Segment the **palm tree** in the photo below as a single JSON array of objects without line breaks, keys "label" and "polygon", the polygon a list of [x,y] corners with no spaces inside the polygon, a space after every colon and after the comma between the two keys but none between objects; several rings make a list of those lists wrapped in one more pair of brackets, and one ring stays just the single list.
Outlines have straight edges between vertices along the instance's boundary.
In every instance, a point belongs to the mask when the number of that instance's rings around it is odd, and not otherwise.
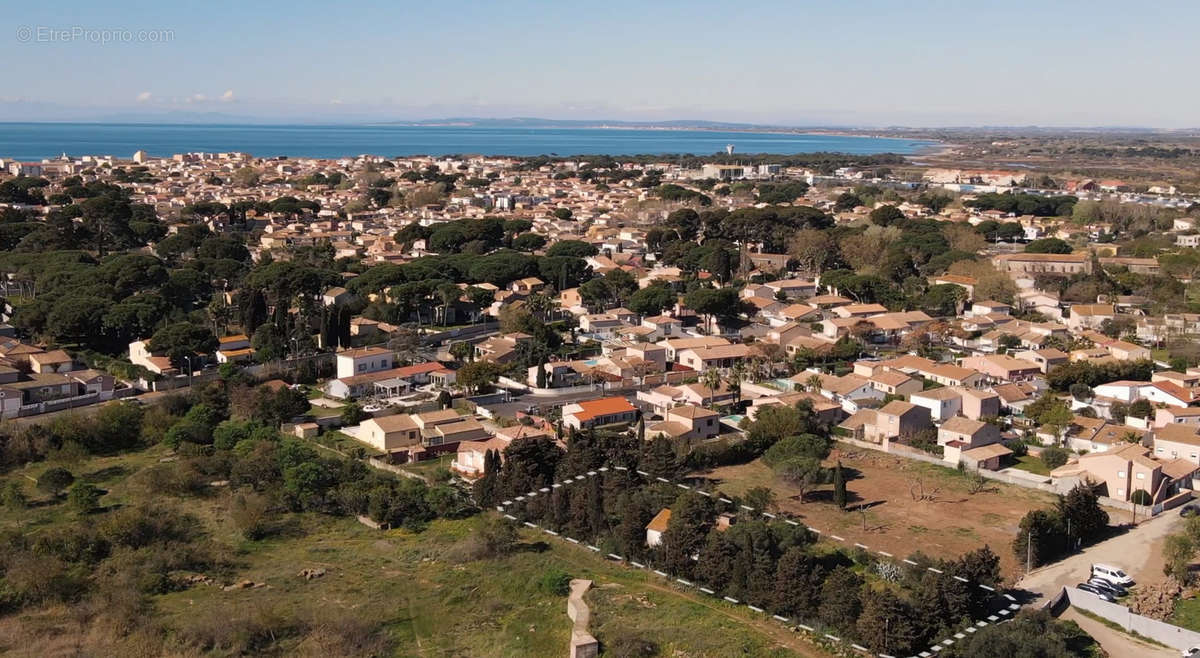
[{"label": "palm tree", "polygon": [[531,295],[525,300],[527,309],[534,315],[543,321],[548,321],[549,313],[551,310],[552,304],[551,299],[547,296],[539,293]]},{"label": "palm tree", "polygon": [[823,381],[819,374],[814,373],[806,379],[806,383],[807,387],[810,392],[819,393],[822,387]]},{"label": "palm tree", "polygon": [[720,384],[721,380],[720,372],[714,368],[710,368],[704,372],[701,378],[701,383],[708,388],[710,392],[709,397],[709,407],[714,406],[714,402],[716,389]]},{"label": "palm tree", "polygon": [[732,378],[730,381],[729,386],[734,395],[735,404],[740,403],[741,397],[741,382],[744,377],[746,368],[743,362],[739,361],[733,365],[731,370]]}]

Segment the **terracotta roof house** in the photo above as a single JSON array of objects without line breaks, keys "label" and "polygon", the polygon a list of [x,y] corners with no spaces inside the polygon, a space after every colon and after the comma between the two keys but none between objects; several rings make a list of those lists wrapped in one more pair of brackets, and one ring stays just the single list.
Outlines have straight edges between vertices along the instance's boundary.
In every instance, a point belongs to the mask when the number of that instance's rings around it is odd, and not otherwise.
[{"label": "terracotta roof house", "polygon": [[562,416],[564,424],[577,430],[605,425],[622,423],[627,424],[637,420],[638,410],[625,397],[611,397],[568,404],[562,407]]},{"label": "terracotta roof house", "polygon": [[662,536],[668,529],[672,511],[668,508],[664,508],[657,514],[652,519],[646,526],[646,543],[648,547],[653,547],[661,544]]}]

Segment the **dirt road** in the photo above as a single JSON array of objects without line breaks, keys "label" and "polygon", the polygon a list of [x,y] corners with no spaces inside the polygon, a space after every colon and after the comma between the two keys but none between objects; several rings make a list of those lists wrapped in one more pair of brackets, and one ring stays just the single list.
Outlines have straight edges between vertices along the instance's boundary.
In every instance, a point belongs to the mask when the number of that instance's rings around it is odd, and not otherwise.
[{"label": "dirt road", "polygon": [[1173,512],[1169,511],[1156,518],[1143,523],[1125,533],[1089,547],[1061,561],[1034,571],[1024,577],[1017,583],[1017,587],[1037,594],[1043,597],[1068,585],[1074,585],[1087,579],[1090,573],[1090,565],[1096,563],[1110,564],[1122,568],[1137,582],[1155,582],[1161,579],[1161,560],[1152,549],[1160,544],[1163,537],[1181,527],[1183,519]]},{"label": "dirt road", "polygon": [[1060,615],[1060,619],[1074,621],[1086,632],[1094,638],[1112,658],[1178,658],[1179,652],[1175,650],[1146,643],[1109,627],[1082,614],[1072,608],[1068,609]]}]

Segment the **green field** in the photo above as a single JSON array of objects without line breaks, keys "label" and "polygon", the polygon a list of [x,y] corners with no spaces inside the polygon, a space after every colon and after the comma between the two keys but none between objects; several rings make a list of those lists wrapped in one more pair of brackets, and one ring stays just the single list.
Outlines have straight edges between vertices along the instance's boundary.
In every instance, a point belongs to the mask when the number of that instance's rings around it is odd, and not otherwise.
[{"label": "green field", "polygon": [[1013,467],[1022,470],[1038,475],[1049,476],[1050,470],[1040,458],[1029,455],[1026,455],[1016,458],[1016,462]]},{"label": "green field", "polygon": [[[171,458],[163,447],[156,447],[119,456],[54,461],[105,490],[104,509],[89,516],[87,522],[100,523],[116,508],[152,499],[194,515],[204,530],[193,545],[219,557],[220,566],[202,574],[213,581],[154,595],[118,624],[116,614],[88,606],[29,607],[0,617],[0,653],[7,655],[239,655],[251,653],[272,655],[521,656],[562,656],[567,650],[570,622],[565,613],[565,597],[540,584],[545,574],[556,571],[596,581],[587,599],[593,610],[592,633],[606,646],[634,638],[658,645],[660,656],[825,656],[819,648],[764,615],[687,590],[649,573],[611,562],[587,549],[527,529],[515,554],[479,560],[474,533],[482,518],[434,521],[421,530],[373,530],[349,518],[310,513],[279,513],[266,540],[246,540],[231,519],[232,495],[222,487],[210,487],[205,496],[176,498],[148,488],[141,472]],[[7,475],[3,480],[20,482],[31,503],[27,509],[0,508],[0,529],[35,536],[81,518],[65,504],[35,490],[32,480],[51,464],[42,463]],[[324,575],[309,580],[300,576],[303,569],[325,569]],[[256,586],[226,591],[223,586],[244,582]]]}]

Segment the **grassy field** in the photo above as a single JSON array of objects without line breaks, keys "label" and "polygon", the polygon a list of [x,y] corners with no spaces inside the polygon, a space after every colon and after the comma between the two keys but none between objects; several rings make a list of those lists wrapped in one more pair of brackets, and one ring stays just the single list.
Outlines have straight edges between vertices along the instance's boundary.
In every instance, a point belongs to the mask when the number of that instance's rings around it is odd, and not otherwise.
[{"label": "grassy field", "polygon": [[[471,560],[462,554],[476,520],[437,521],[418,534],[402,530],[378,532],[347,520],[308,518],[298,523],[301,537],[262,542],[244,542],[238,547],[246,566],[237,576],[266,586],[229,592],[208,585],[159,597],[155,606],[168,626],[190,627],[199,621],[212,625],[231,614],[265,614],[272,618],[306,617],[337,609],[339,616],[378,621],[391,639],[395,656],[559,656],[566,650],[570,628],[564,597],[545,591],[538,583],[544,574],[555,569],[596,581],[597,589],[587,596],[594,612],[594,635],[604,643],[626,633],[657,643],[665,656],[786,656],[822,654],[779,625],[741,609],[677,591],[659,579],[602,560],[589,551],[528,533],[521,551],[501,559]],[[297,574],[304,568],[325,569],[325,576],[306,581]]]},{"label": "grassy field", "polygon": [[1169,619],[1170,623],[1174,624],[1181,627],[1200,632],[1200,599],[1181,599],[1176,602],[1173,616]]},{"label": "grassy field", "polygon": [[1016,458],[1016,462],[1012,467],[1038,475],[1049,476],[1050,470],[1040,458],[1030,455],[1026,455]]},{"label": "grassy field", "polygon": [[[509,657],[565,655],[570,627],[564,596],[541,585],[544,574],[558,572],[594,580],[596,587],[587,595],[593,611],[592,633],[604,644],[630,636],[658,644],[660,656],[826,656],[822,650],[765,616],[674,585],[654,575],[608,561],[588,550],[527,530],[518,551],[505,557],[477,559],[473,531],[482,519],[438,520],[419,530],[376,531],[347,518],[308,513],[279,515],[269,539],[245,540],[231,519],[232,494],[216,486],[205,497],[173,499],[147,488],[139,472],[172,457],[161,446],[116,457],[60,460],[34,465],[0,479],[21,482],[32,506],[23,510],[0,508],[0,530],[35,534],[77,517],[66,505],[36,491],[32,481],[49,465],[62,465],[107,491],[101,502],[108,509],[154,498],[188,509],[203,527],[203,542],[228,566],[205,575],[212,581],[152,596],[131,630],[79,615],[73,608],[59,605],[0,615],[0,654],[21,656],[86,655],[89,647],[103,646],[114,655],[161,655],[163,644],[175,655],[234,655],[241,652],[304,656],[357,655]],[[301,570],[324,569],[320,577],[305,579]],[[110,512],[96,513],[96,523]],[[225,589],[241,582],[251,586]]]}]

